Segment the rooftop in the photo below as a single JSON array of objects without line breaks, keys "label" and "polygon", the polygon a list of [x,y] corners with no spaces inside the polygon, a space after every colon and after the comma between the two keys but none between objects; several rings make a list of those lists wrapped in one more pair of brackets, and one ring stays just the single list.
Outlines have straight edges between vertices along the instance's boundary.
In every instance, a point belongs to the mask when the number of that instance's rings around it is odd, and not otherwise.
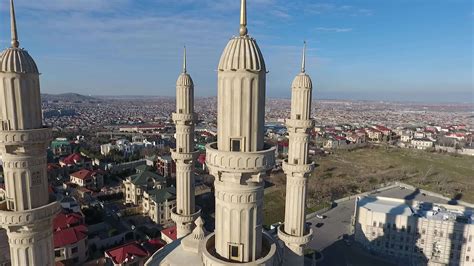
[{"label": "rooftop", "polygon": [[141,257],[144,258],[148,256],[148,252],[141,246],[134,242],[133,243],[129,243],[112,249],[106,250],[105,252],[108,257],[112,259],[115,264],[122,264],[127,262],[132,261],[137,257]]},{"label": "rooftop", "polygon": [[360,199],[357,203],[357,207],[362,207],[375,212],[384,213],[394,215],[413,216],[431,220],[450,221],[470,224],[474,224],[474,210],[463,206],[443,204],[430,202],[414,201],[384,197],[377,197],[367,196]]}]

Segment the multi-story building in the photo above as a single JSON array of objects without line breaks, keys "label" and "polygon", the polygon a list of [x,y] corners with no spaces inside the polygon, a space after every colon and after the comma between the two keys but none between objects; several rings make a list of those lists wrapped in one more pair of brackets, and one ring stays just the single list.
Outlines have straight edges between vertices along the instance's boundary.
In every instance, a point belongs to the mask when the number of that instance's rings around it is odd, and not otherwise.
[{"label": "multi-story building", "polygon": [[176,177],[176,164],[174,160],[173,160],[171,156],[158,156],[157,159],[156,164],[157,172],[161,175],[165,177],[171,178],[172,177]]},{"label": "multi-story building", "polygon": [[164,177],[149,171],[144,167],[137,167],[137,173],[128,177],[123,181],[125,194],[125,203],[131,203],[135,205],[141,205],[143,199],[143,195],[145,191],[149,191],[155,189],[161,189],[166,187],[166,180]]},{"label": "multi-story building", "polygon": [[383,197],[366,197],[356,200],[355,221],[355,240],[372,252],[406,265],[474,265],[474,209],[456,205],[449,205],[426,202],[409,201]]},{"label": "multi-story building", "polygon": [[143,192],[142,211],[143,214],[149,216],[151,220],[158,224],[165,224],[171,222],[171,211],[176,205],[176,189],[172,187],[167,188],[154,189]]},{"label": "multi-story building", "polygon": [[72,153],[72,147],[70,143],[67,139],[68,138],[56,138],[56,139],[52,141],[50,146],[51,148],[52,153],[57,156],[62,156],[67,155]]},{"label": "multi-story building", "polygon": [[428,149],[434,147],[434,141],[431,140],[427,138],[420,138],[422,139],[417,138],[413,138],[410,143],[413,148],[420,149],[425,150],[423,149]]}]

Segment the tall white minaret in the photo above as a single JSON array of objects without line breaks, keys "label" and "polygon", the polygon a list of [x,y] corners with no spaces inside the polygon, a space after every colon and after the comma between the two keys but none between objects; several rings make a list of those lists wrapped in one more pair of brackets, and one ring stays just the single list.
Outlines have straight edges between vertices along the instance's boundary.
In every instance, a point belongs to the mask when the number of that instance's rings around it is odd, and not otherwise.
[{"label": "tall white minaret", "polygon": [[0,130],[0,151],[2,155],[6,189],[6,201],[0,203],[0,226],[6,229],[9,240],[11,260],[12,265],[54,265],[52,229],[52,219],[60,210],[60,205],[56,202],[51,200],[48,194],[47,163],[46,152],[48,144],[52,136],[51,130],[42,126],[41,99],[40,95],[39,74],[36,64],[26,50],[19,48],[13,0],[10,2],[11,22],[11,32],[12,36],[11,47],[3,51],[0,58],[0,117],[1,121]]},{"label": "tall white minaret", "polygon": [[228,262],[237,263],[249,263],[257,265],[265,265],[275,258],[275,252],[277,248],[271,249],[274,242],[262,232],[263,212],[264,178],[269,170],[273,168],[275,163],[275,149],[264,143],[265,94],[266,88],[266,69],[264,59],[256,41],[248,35],[246,1],[242,0],[239,35],[230,39],[221,57],[218,68],[218,142],[206,145],[206,164],[214,178],[216,207],[215,214],[215,233],[208,236],[205,246],[207,251],[203,255],[204,265],[224,265]]},{"label": "tall white minaret", "polygon": [[285,223],[279,227],[278,234],[279,238],[284,242],[286,246],[284,258],[286,265],[303,265],[303,256],[304,246],[311,240],[312,234],[311,228],[307,228],[305,224],[305,208],[307,189],[307,180],[314,167],[308,160],[309,130],[314,126],[311,117],[312,83],[310,76],[305,73],[305,61],[306,43],[304,44],[301,74],[297,75],[292,84],[291,111],[291,117],[286,122],[289,135],[289,143],[288,160],[284,162],[283,169],[287,176],[285,215]]},{"label": "tall white minaret", "polygon": [[184,48],[183,63],[183,70],[176,83],[176,113],[173,113],[172,117],[176,127],[176,149],[172,151],[172,157],[176,164],[176,172],[177,206],[172,211],[171,215],[177,226],[177,237],[181,238],[191,233],[193,229],[194,221],[199,215],[200,211],[195,211],[194,163],[195,158],[194,143],[194,134],[196,115],[194,112],[194,85],[191,76],[187,73],[186,58],[186,48]]}]

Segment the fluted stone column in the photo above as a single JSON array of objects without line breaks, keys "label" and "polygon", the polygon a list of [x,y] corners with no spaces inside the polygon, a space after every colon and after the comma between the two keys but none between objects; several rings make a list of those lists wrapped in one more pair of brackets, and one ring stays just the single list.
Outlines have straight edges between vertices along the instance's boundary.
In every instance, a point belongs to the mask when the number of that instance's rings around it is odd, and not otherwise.
[{"label": "fluted stone column", "polygon": [[176,126],[176,149],[172,151],[172,157],[176,164],[176,184],[177,206],[172,211],[171,215],[177,226],[177,237],[181,238],[191,233],[194,225],[194,220],[198,217],[200,212],[195,210],[194,162],[195,158],[194,143],[194,133],[196,117],[194,110],[194,87],[193,82],[190,76],[186,71],[186,54],[184,54],[183,73],[179,76],[176,86],[176,113],[173,113],[173,120]]},{"label": "fluted stone column", "polygon": [[283,169],[287,177],[286,190],[285,221],[283,225],[279,227],[278,232],[280,239],[284,241],[286,246],[284,258],[285,265],[303,265],[303,258],[304,246],[310,241],[312,234],[311,229],[306,227],[305,222],[305,211],[308,177],[311,173],[313,169],[313,164],[308,161],[309,132],[314,126],[311,116],[312,84],[310,77],[305,72],[305,57],[303,54],[302,72],[293,80],[292,89],[291,118],[286,121],[289,137],[289,143],[288,160],[283,163]]},{"label": "fluted stone column", "polygon": [[272,246],[272,241],[263,235],[263,212],[264,178],[269,170],[275,166],[275,148],[264,144],[264,129],[266,86],[266,69],[264,59],[256,41],[248,35],[246,13],[246,0],[241,0],[241,12],[240,35],[231,39],[228,43],[221,57],[218,67],[218,142],[206,145],[206,164],[210,172],[216,178],[214,183],[216,204],[215,221],[215,232],[208,237],[203,258],[205,265],[225,265],[229,262],[236,263],[249,263],[249,265],[273,265],[275,253],[263,248]]},{"label": "fluted stone column", "polygon": [[0,151],[2,155],[6,190],[6,200],[0,204],[0,226],[6,229],[9,240],[12,265],[19,265],[23,266],[32,265],[54,265],[53,243],[52,232],[52,220],[60,210],[59,203],[50,200],[48,189],[47,166],[46,151],[52,136],[51,130],[42,127],[41,104],[39,78],[39,73],[35,63],[26,50],[20,49],[16,29],[16,24],[13,1],[11,1],[12,37],[12,47],[2,51],[0,62],[0,116],[1,120],[0,131]]}]

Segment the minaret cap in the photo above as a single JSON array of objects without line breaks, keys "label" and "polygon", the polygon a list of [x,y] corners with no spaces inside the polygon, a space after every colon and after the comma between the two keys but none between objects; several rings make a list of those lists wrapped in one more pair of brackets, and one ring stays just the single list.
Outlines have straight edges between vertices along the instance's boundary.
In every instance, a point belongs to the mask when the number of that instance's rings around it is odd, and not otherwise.
[{"label": "minaret cap", "polygon": [[241,5],[240,24],[240,31],[239,29],[240,36],[245,36],[248,34],[247,25],[247,15],[246,0],[241,0]]},{"label": "minaret cap", "polygon": [[13,48],[18,48],[19,46],[19,44],[17,32],[16,20],[15,13],[14,4],[13,0],[10,0],[10,7],[11,25],[11,35],[12,41],[11,39],[11,44]]}]

